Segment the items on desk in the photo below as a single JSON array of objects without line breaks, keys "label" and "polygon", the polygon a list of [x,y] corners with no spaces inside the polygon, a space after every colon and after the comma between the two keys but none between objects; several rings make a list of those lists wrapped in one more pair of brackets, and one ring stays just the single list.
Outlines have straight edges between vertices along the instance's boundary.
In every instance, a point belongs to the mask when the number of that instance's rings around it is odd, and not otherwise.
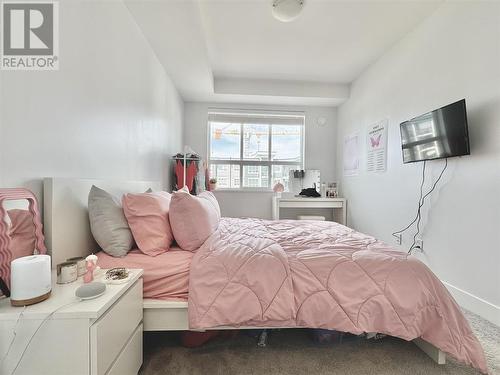
[{"label": "items on desk", "polygon": [[116,267],[118,268],[113,268],[108,270],[105,274],[105,278],[108,280],[121,280],[126,278],[130,275],[129,274],[128,270],[122,267]]},{"label": "items on desk", "polygon": [[84,283],[89,283],[93,281],[94,279],[94,274],[93,274],[96,269],[98,269],[97,262],[98,259],[96,255],[92,254],[85,258],[86,262],[86,272],[83,279]]},{"label": "items on desk", "polygon": [[281,197],[281,196],[285,189],[283,184],[280,182],[278,182],[274,185],[273,190],[274,192],[278,198]]},{"label": "items on desk", "polygon": [[121,284],[129,281],[129,280],[131,276],[130,272],[126,268],[120,267],[116,267],[118,268],[113,268],[106,271],[104,278],[105,282],[109,284]]},{"label": "items on desk", "polygon": [[326,197],[326,184],[325,182],[321,182],[320,189],[320,193],[322,197]]},{"label": "items on desk", "polygon": [[292,171],[293,173],[293,177],[296,178],[302,178],[302,180],[305,176],[305,171],[303,170],[294,170]]},{"label": "items on desk", "polygon": [[78,267],[76,262],[72,261],[67,261],[57,265],[56,270],[57,268],[57,284],[65,284],[73,282],[77,280],[78,274]]},{"label": "items on desk", "polygon": [[328,188],[326,190],[326,197],[331,198],[336,198],[338,197],[337,184],[336,182],[333,182],[328,184]]},{"label": "items on desk", "polygon": [[93,299],[99,297],[105,293],[106,289],[106,285],[101,282],[93,282],[82,285],[75,292],[75,296],[81,300],[88,300]]},{"label": "items on desk", "polygon": [[319,194],[320,190],[320,170],[315,170],[309,169],[307,170],[290,170],[289,175],[289,191],[295,195],[299,195],[302,189],[310,188],[314,187]]},{"label": "items on desk", "polygon": [[28,306],[42,301],[50,297],[51,291],[51,256],[45,255],[34,255],[17,258],[11,262],[11,284],[10,297],[12,306]]},{"label": "items on desk", "polygon": [[73,257],[66,260],[68,262],[75,262],[77,265],[77,275],[78,277],[83,276],[86,272],[86,261],[84,257]]},{"label": "items on desk", "polygon": [[321,197],[321,196],[320,192],[319,194],[315,187],[310,188],[302,189],[299,195],[305,197]]}]

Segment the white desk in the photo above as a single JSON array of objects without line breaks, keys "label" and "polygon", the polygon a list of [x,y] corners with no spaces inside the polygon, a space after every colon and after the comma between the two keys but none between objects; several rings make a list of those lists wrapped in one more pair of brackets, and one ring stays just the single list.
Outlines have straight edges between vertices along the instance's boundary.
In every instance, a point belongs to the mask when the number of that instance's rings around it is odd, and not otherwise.
[{"label": "white desk", "polygon": [[[319,208],[331,208],[334,212],[333,216],[335,221],[339,222],[340,224],[347,225],[347,219],[346,200],[343,198],[319,198],[283,197],[281,198],[273,197],[273,205],[272,210],[273,220],[280,220],[280,210],[283,208],[306,208],[310,209]],[[338,211],[339,215],[335,215]]]}]

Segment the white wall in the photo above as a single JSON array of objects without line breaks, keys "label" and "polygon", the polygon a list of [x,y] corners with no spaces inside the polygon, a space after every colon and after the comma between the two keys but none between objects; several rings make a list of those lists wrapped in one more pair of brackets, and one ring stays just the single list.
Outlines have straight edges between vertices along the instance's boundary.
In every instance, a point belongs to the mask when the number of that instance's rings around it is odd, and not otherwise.
[{"label": "white wall", "polygon": [[60,70],[46,72],[1,71],[0,76],[1,83],[0,148],[0,186],[27,186],[41,194],[41,178],[48,176],[91,178],[109,178],[143,180],[161,180],[168,187],[169,156],[179,150],[182,144],[182,126],[183,102],[159,61],[122,1],[60,1]]},{"label": "white wall", "polygon": [[[425,254],[419,256],[447,284],[459,303],[500,325],[500,188],[500,4],[479,2],[449,2],[444,4],[415,30],[398,43],[354,82],[351,89],[351,98],[338,109],[338,166],[341,190],[348,201],[350,223],[358,230],[376,236],[394,244],[391,233],[413,220],[416,210],[422,163],[402,165],[399,123],[415,116],[463,98],[467,101],[471,148],[471,156],[450,159],[448,170],[425,210],[423,235]],[[363,171],[356,177],[341,177],[343,137],[356,130],[365,130],[367,126],[385,118],[390,119],[387,172],[380,175],[369,175]],[[442,160],[428,163],[428,175],[435,179],[443,164]],[[406,234],[404,240],[405,248],[410,244],[410,235]]]},{"label": "white wall", "polygon": [[[232,104],[187,102],[184,107],[185,128],[184,133],[184,142],[205,158],[207,157],[207,147],[208,143],[207,136],[207,114],[209,108],[233,108],[267,110],[285,110],[304,111],[306,116],[305,127],[305,168],[310,169],[320,169],[322,181],[335,181],[335,166],[336,128],[336,109],[332,107],[313,107],[249,105],[242,105]],[[233,217],[248,217],[271,218],[271,207],[272,193],[262,192],[229,192],[217,191],[216,195],[219,201],[223,215]],[[327,119],[327,124],[323,127],[319,127],[316,122],[318,117],[323,117]]]}]

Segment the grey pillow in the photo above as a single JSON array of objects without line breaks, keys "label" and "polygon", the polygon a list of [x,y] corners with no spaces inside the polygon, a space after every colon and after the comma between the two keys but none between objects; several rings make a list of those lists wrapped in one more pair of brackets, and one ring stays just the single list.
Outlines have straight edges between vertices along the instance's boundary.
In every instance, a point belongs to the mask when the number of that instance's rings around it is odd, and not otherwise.
[{"label": "grey pillow", "polygon": [[120,200],[107,192],[93,185],[89,193],[88,202],[89,217],[91,230],[94,238],[104,252],[112,256],[117,257],[123,257],[131,250],[134,244],[134,239],[123,211]]}]

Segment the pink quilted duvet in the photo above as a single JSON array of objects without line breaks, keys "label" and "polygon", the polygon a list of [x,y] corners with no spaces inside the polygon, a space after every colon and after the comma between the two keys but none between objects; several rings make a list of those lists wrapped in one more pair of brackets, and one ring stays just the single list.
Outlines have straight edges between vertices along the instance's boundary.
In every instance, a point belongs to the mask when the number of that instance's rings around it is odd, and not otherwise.
[{"label": "pink quilted duvet", "polygon": [[482,349],[456,303],[439,280],[424,264],[402,252],[392,249],[385,243],[336,223],[312,221],[268,221],[256,219],[222,218],[218,229],[195,254],[191,263],[189,287],[189,323],[191,329],[202,329],[220,326],[301,327],[333,329],[358,334],[365,332],[379,332],[409,340],[420,337],[459,360],[487,373],[487,367]]}]

